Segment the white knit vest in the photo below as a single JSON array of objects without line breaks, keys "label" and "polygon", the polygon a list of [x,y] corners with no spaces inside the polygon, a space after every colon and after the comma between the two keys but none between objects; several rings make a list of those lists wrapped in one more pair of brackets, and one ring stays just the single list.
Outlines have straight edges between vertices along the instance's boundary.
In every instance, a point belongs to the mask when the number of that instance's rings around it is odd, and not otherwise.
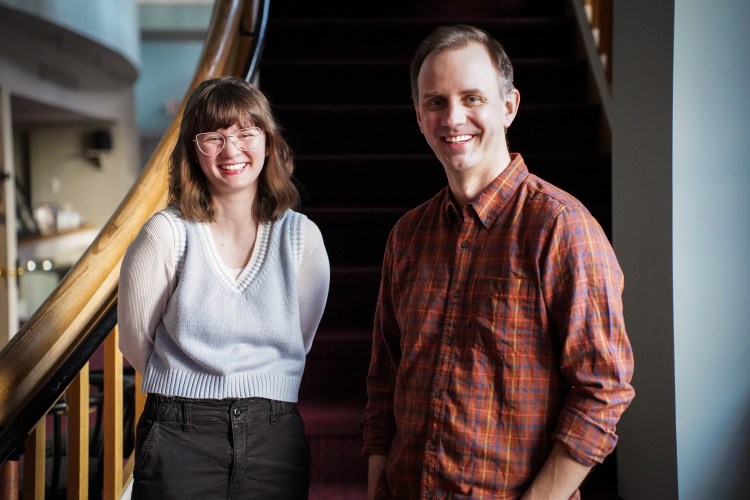
[{"label": "white knit vest", "polygon": [[262,397],[284,401],[296,402],[305,362],[305,354],[299,317],[298,274],[302,252],[302,229],[304,215],[288,210],[277,222],[261,224],[250,261],[236,280],[222,263],[213,241],[207,224],[183,220],[174,210],[168,208],[165,212],[175,232],[177,283],[155,335],[153,351],[143,376],[143,387],[146,392],[193,398],[229,398]]}]

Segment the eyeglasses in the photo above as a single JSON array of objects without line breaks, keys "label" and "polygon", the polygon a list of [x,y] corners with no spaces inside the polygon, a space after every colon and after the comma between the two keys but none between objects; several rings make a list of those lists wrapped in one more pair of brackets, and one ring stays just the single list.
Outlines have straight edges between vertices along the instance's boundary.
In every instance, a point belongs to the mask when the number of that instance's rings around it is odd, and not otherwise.
[{"label": "eyeglasses", "polygon": [[254,149],[259,145],[263,132],[259,127],[250,127],[238,130],[235,134],[231,135],[225,136],[217,132],[209,132],[196,134],[194,141],[197,145],[200,152],[207,156],[217,156],[224,150],[227,138],[232,138],[235,145],[238,149],[245,151],[250,151]]}]

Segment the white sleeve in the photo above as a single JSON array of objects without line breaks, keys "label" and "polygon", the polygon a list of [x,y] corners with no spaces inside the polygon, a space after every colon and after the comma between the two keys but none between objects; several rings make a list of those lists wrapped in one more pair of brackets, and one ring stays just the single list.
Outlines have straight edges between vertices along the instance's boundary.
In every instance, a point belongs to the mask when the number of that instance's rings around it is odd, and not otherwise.
[{"label": "white sleeve", "polygon": [[157,214],[146,222],[126,252],[121,266],[118,295],[118,326],[120,334],[119,346],[124,356],[139,373],[143,373],[152,352],[155,333],[165,311],[175,285],[176,276],[175,267],[175,235],[171,224],[165,215]]},{"label": "white sleeve", "polygon": [[311,346],[326,305],[330,280],[330,266],[322,235],[317,225],[306,217],[303,229],[303,252],[299,272],[299,299],[300,321],[306,353],[310,351]]}]

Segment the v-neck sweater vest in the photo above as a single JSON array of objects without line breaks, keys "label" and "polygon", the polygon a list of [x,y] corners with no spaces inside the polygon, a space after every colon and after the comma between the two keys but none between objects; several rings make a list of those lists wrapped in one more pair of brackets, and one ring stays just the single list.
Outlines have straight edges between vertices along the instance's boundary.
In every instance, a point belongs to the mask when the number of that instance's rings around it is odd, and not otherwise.
[{"label": "v-neck sweater vest", "polygon": [[261,224],[251,258],[237,279],[230,275],[222,262],[206,224],[182,220],[175,211],[168,209],[163,212],[172,224],[176,238],[177,283],[155,335],[153,349],[143,376],[143,389],[147,392],[183,397],[215,399],[257,397],[296,402],[305,362],[305,354],[299,316],[298,269],[301,261],[303,215],[289,210],[276,222]]}]

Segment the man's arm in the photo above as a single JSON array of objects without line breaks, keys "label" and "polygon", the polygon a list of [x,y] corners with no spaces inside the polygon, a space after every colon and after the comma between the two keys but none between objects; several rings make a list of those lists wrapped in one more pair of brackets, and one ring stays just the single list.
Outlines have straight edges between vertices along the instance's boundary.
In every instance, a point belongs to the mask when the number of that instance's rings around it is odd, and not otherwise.
[{"label": "man's arm", "polygon": [[[602,461],[614,448],[617,442],[616,424],[634,396],[631,380],[633,369],[632,351],[625,329],[622,305],[623,276],[611,246],[601,228],[592,216],[581,205],[569,205],[550,221],[549,243],[544,252],[542,285],[547,305],[561,339],[560,369],[568,389],[553,438],[558,442],[545,467],[544,476],[560,479],[567,477],[563,472],[577,469],[576,463],[584,468],[575,482],[580,482],[589,468]],[[560,457],[572,459],[571,467],[547,469],[548,465],[560,464]]]},{"label": "man's arm", "polygon": [[377,485],[385,471],[387,461],[387,457],[382,455],[370,455],[369,459],[367,491],[367,499],[370,500],[374,499]]},{"label": "man's arm", "polygon": [[551,500],[555,499],[568,500],[575,492],[591,469],[591,467],[581,464],[572,458],[561,442],[557,441],[542,468],[521,500]]}]

